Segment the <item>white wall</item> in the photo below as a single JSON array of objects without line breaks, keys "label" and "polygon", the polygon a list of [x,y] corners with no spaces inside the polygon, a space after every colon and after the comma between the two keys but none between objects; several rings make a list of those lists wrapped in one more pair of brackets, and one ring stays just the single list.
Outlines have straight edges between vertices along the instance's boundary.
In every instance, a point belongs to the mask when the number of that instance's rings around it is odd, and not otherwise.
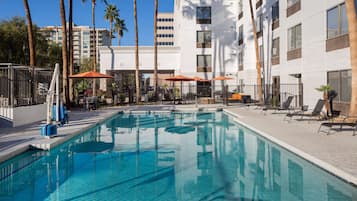
[{"label": "white wall", "polygon": [[27,124],[33,123],[38,121],[45,120],[46,116],[46,104],[39,104],[41,105],[37,105],[20,107],[13,108],[13,127],[15,127]]}]

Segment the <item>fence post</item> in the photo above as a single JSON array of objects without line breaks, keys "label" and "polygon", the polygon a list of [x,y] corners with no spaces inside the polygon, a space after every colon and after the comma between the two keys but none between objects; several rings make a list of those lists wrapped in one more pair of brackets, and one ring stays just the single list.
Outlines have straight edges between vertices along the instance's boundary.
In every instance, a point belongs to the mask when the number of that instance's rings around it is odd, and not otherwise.
[{"label": "fence post", "polygon": [[8,69],[8,77],[10,80],[9,85],[10,83],[9,89],[10,87],[9,93],[10,91],[9,98],[9,102],[11,107],[14,107],[15,103],[14,96],[14,75],[13,68],[12,64],[9,64]]}]

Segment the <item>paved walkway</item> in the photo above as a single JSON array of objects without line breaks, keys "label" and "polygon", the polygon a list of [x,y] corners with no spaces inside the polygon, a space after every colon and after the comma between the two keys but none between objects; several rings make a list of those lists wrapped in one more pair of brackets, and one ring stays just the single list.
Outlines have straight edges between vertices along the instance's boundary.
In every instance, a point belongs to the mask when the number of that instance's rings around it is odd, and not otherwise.
[{"label": "paved walkway", "polygon": [[318,133],[317,132],[322,121],[293,120],[289,121],[284,121],[285,114],[271,114],[275,112],[262,113],[261,110],[256,109],[253,107],[232,107],[225,110],[235,115],[236,115],[238,121],[255,130],[261,133],[266,137],[273,141],[277,141],[282,146],[289,149],[308,160],[338,176],[343,178],[356,185],[357,185],[357,135],[353,136],[352,130],[337,131],[333,131],[328,135],[322,132]]},{"label": "paved walkway", "polygon": [[[352,131],[333,132],[329,135],[322,133],[316,133],[321,122],[315,121],[298,121],[294,120],[289,122],[283,120],[285,115],[279,114],[272,114],[269,111],[265,116],[260,110],[256,110],[252,107],[229,106],[224,109],[235,116],[238,121],[260,132],[267,138],[278,143],[284,147],[292,150],[299,155],[356,185],[357,185],[357,135],[352,137]],[[70,112],[70,123],[58,129],[59,134],[56,138],[46,139],[40,136],[40,126],[44,122],[39,122],[28,126],[6,129],[0,129],[0,162],[29,149],[30,145],[40,147],[44,149],[49,149],[65,141],[84,130],[114,115],[122,110],[149,110],[153,111],[158,110],[188,110],[197,109],[201,108],[210,110],[214,110],[225,107],[221,105],[200,105],[196,108],[195,105],[151,105],[149,106],[136,106],[109,108],[93,111],[74,111]]]}]

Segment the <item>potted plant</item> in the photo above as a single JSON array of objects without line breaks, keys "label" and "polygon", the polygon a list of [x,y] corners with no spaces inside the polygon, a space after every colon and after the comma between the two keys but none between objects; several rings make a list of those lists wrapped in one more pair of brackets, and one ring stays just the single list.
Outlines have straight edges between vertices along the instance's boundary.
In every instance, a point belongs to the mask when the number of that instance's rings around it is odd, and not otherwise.
[{"label": "potted plant", "polygon": [[328,84],[326,85],[322,85],[318,88],[315,89],[321,92],[323,92],[323,99],[325,103],[325,106],[326,114],[329,114],[330,110],[329,112],[330,109],[328,99],[328,92],[331,90],[333,90],[332,86]]}]

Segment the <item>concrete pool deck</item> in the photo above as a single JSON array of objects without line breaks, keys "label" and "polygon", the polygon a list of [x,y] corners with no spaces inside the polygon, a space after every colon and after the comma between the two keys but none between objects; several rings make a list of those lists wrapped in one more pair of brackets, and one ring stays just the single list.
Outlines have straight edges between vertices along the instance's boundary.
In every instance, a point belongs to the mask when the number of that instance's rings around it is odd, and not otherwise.
[{"label": "concrete pool deck", "polygon": [[74,111],[70,112],[70,123],[58,129],[59,135],[50,139],[43,138],[40,134],[40,126],[44,124],[40,122],[34,124],[22,127],[5,129],[0,129],[0,163],[18,154],[27,150],[31,147],[35,147],[45,149],[50,149],[87,129],[94,126],[121,111],[169,111],[173,110],[186,111],[201,109],[214,111],[218,108],[223,108],[228,113],[232,114],[238,122],[262,134],[262,136],[290,150],[298,155],[323,168],[335,175],[357,186],[357,135],[353,136],[351,130],[336,132],[331,132],[329,136],[324,133],[316,133],[321,122],[317,121],[301,121],[293,120],[288,122],[283,120],[285,115],[281,114],[272,114],[269,112],[265,115],[259,110],[252,108],[254,107],[230,106],[217,105],[198,105],[198,109],[193,105],[153,105],[137,106],[115,107],[92,111]]}]

